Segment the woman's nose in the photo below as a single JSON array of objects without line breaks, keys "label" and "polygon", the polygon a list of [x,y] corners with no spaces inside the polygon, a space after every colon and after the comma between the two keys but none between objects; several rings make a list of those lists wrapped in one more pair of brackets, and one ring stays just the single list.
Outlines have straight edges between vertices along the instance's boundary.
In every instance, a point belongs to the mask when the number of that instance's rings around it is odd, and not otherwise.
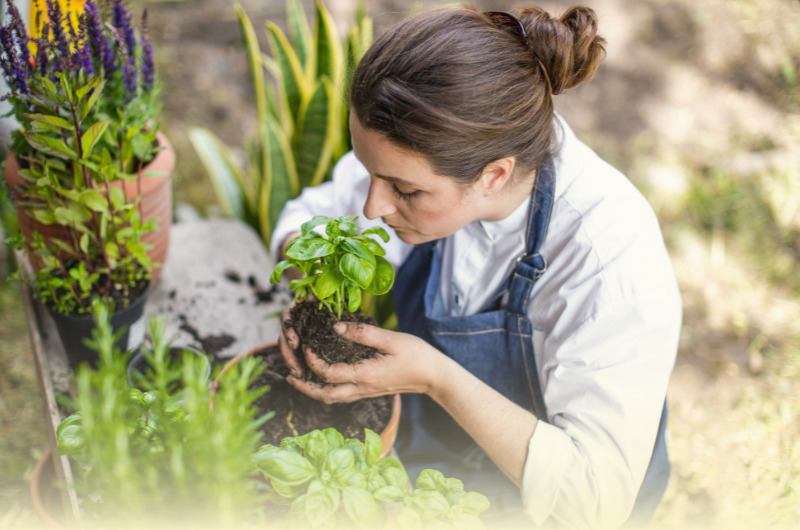
[{"label": "woman's nose", "polygon": [[367,198],[363,210],[365,217],[371,220],[389,215],[395,212],[396,210],[389,184],[374,178],[372,178],[369,189]]}]

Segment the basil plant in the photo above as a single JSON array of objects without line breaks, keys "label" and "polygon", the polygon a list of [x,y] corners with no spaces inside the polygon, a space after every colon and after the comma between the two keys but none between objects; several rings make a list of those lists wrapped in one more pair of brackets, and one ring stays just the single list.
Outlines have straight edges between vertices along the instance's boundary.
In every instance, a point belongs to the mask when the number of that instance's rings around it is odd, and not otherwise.
[{"label": "basil plant", "polygon": [[284,438],[279,447],[265,444],[255,455],[255,463],[270,484],[269,498],[276,504],[290,506],[284,515],[291,528],[355,526],[366,529],[393,528],[468,528],[483,527],[478,515],[490,507],[488,499],[478,492],[465,492],[461,480],[444,477],[441,472],[431,469],[423,469],[412,488],[407,474],[400,461],[392,457],[381,457],[382,445],[380,436],[365,428],[365,442],[355,439],[346,439],[334,428],[313,431],[300,437]]},{"label": "basil plant", "polygon": [[[295,291],[295,300],[302,301],[312,294],[325,307],[340,319],[345,308],[353,314],[361,307],[363,293],[379,296],[386,293],[391,289],[394,279],[394,268],[384,257],[385,251],[379,242],[368,236],[376,235],[388,243],[389,234],[382,227],[373,227],[362,231],[355,221],[357,216],[346,216],[335,218],[315,216],[301,226],[301,234],[290,241],[285,250],[288,259],[278,262],[270,277],[271,284],[277,283],[285,270],[295,267],[304,277],[289,282],[289,287]],[[314,229],[325,225],[324,236]]]}]

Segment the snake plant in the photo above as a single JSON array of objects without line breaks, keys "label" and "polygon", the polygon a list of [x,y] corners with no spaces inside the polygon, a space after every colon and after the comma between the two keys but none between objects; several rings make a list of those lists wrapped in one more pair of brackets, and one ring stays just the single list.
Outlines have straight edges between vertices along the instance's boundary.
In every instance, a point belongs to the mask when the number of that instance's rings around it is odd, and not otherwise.
[{"label": "snake plant", "polygon": [[333,18],[320,0],[315,3],[315,23],[312,27],[299,0],[287,0],[288,37],[275,22],[266,22],[266,33],[270,54],[262,53],[252,22],[240,4],[236,8],[256,99],[257,135],[249,143],[247,167],[242,167],[232,155],[232,151],[208,129],[200,127],[191,128],[189,136],[212,181],[220,206],[227,215],[247,222],[260,234],[266,246],[283,205],[308,186],[314,186],[330,178],[334,162],[350,149],[347,98],[352,70],[373,40],[372,19],[366,16],[361,4],[344,42],[340,41]]}]

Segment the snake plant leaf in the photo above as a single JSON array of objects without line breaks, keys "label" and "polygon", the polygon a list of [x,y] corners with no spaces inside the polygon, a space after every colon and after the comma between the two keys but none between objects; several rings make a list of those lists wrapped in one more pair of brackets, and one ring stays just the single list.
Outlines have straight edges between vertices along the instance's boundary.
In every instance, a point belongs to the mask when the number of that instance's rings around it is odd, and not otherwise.
[{"label": "snake plant leaf", "polygon": [[301,64],[306,65],[311,62],[312,44],[312,36],[309,23],[302,5],[298,0],[288,0],[286,9],[289,33],[291,41],[297,50],[297,54]]},{"label": "snake plant leaf", "polygon": [[315,38],[316,60],[316,78],[322,78],[327,77],[332,80],[339,80],[343,66],[341,45],[339,41],[336,25],[331,14],[324,6],[321,0],[316,0],[316,15]]},{"label": "snake plant leaf", "polygon": [[334,163],[333,156],[334,146],[339,140],[339,118],[334,100],[335,96],[332,84],[329,79],[323,79],[317,86],[312,96],[301,109],[298,121],[299,125],[298,139],[295,149],[300,187],[314,186],[322,182],[331,169]]},{"label": "snake plant leaf", "polygon": [[264,179],[260,193],[258,215],[260,226],[260,232],[265,243],[269,245],[272,230],[275,226],[284,204],[296,195],[298,184],[297,172],[288,141],[280,125],[272,117],[268,116],[266,121],[267,135],[267,143],[265,148],[268,152],[269,164],[265,171]]},{"label": "snake plant leaf", "polygon": [[266,94],[262,64],[260,47],[256,33],[251,21],[240,4],[236,3],[235,8],[247,57],[256,103],[256,113],[257,123],[265,123],[267,112],[267,107]]},{"label": "snake plant leaf", "polygon": [[246,181],[241,171],[226,147],[217,138],[210,130],[200,127],[194,127],[189,130],[189,138],[202,163],[205,167],[210,177],[221,207],[226,214],[237,219],[245,219],[246,193],[255,193]]},{"label": "snake plant leaf", "polygon": [[282,105],[281,123],[289,130],[294,117],[298,114],[305,92],[309,91],[305,87],[303,70],[297,55],[282,30],[273,21],[266,24],[267,30],[267,37],[272,51],[278,65],[280,74],[277,80],[280,87],[280,93],[283,100]]}]

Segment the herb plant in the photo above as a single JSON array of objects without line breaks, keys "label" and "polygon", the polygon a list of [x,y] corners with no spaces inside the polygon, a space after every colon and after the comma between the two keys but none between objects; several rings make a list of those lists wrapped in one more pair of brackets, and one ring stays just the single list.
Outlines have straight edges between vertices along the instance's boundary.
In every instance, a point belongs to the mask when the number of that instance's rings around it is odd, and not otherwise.
[{"label": "herb plant", "polygon": [[93,343],[100,357],[96,371],[83,364],[77,369],[74,400],[67,405],[75,412],[62,421],[57,430],[58,453],[69,456],[75,470],[75,486],[82,500],[83,520],[117,527],[128,524],[143,525],[169,522],[233,525],[253,518],[263,500],[252,459],[260,443],[260,428],[267,417],[257,419],[254,401],[268,389],[249,388],[259,371],[257,362],[246,359],[224,375],[224,382],[212,397],[210,393],[205,365],[188,356],[178,372],[172,371],[164,360],[168,345],[164,339],[164,322],[150,320],[148,330],[154,359],[151,386],[144,391],[127,385],[126,365],[129,355],[116,351],[109,321],[109,310],[99,303],[94,311],[96,322]]},{"label": "herb plant", "polygon": [[380,458],[382,448],[380,436],[366,428],[365,444],[356,439],[345,439],[336,429],[323,429],[293,438],[284,438],[279,447],[264,445],[255,456],[256,464],[271,484],[270,499],[276,503],[290,506],[286,516],[293,527],[317,527],[343,523],[367,529],[382,528],[390,524],[402,528],[447,527],[460,528],[481,527],[478,515],[490,507],[487,498],[476,492],[465,492],[461,480],[445,478],[441,472],[430,469],[422,470],[412,489],[407,474],[401,463],[393,457]]},{"label": "herb plant", "polygon": [[55,311],[66,314],[88,313],[94,296],[124,309],[147,285],[153,265],[141,236],[156,228],[155,221],[142,222],[136,199],[127,199],[122,187],[127,180],[134,189],[143,177],[142,168],[155,155],[158,124],[153,120],[160,109],[151,45],[143,17],[141,34],[137,32],[123,0],[108,0],[102,9],[91,0],[86,1],[77,27],[62,13],[59,1],[46,0],[47,12],[40,29],[41,38],[30,38],[13,0],[8,0],[9,22],[0,28],[0,66],[10,89],[8,99],[20,127],[11,134],[11,148],[20,164],[23,184],[11,190],[13,196],[35,220],[52,230],[17,241],[32,258],[38,273],[31,280],[34,294]]},{"label": "herb plant", "polygon": [[[357,216],[347,216],[335,218],[316,216],[301,226],[301,234],[289,242],[285,251],[288,258],[277,264],[270,277],[271,283],[277,283],[286,269],[296,268],[305,277],[290,281],[289,287],[295,290],[296,301],[302,301],[312,295],[318,299],[319,303],[341,319],[344,308],[354,314],[361,306],[363,294],[380,295],[389,292],[394,280],[394,267],[384,258],[385,252],[381,244],[368,236],[376,235],[387,243],[390,237],[382,227],[375,227],[363,230],[355,223]],[[325,225],[325,237],[314,229]]]}]

